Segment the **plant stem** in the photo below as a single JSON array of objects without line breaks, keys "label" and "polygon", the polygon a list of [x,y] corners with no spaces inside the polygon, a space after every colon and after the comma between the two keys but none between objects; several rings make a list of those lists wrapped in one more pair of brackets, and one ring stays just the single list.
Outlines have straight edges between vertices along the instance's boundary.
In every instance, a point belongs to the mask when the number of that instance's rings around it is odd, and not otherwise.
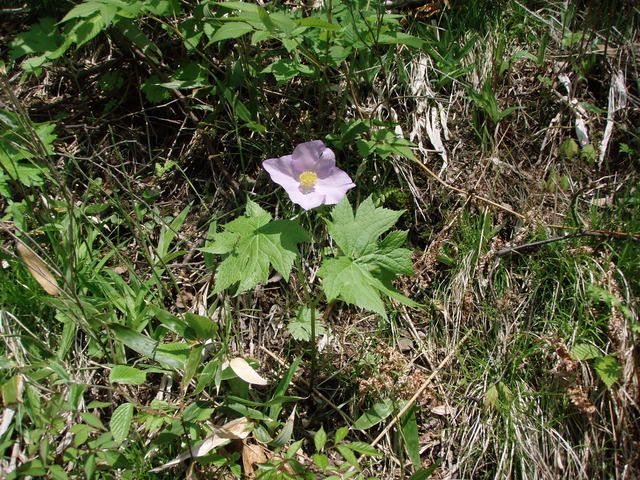
[{"label": "plant stem", "polygon": [[311,290],[310,286],[305,277],[302,267],[301,257],[299,254],[296,258],[296,264],[299,281],[303,289],[306,303],[311,310],[310,314],[311,324],[310,338],[311,346],[311,366],[309,386],[309,395],[312,392],[314,385],[315,374],[317,362],[317,348],[315,338],[315,327],[316,307],[318,303],[318,299],[312,302]]}]

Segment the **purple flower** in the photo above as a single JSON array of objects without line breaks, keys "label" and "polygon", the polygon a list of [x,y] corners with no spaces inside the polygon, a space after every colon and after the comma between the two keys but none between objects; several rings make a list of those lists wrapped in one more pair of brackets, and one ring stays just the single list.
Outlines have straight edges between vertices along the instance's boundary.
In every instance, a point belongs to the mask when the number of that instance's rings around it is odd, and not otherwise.
[{"label": "purple flower", "polygon": [[335,154],[319,140],[299,144],[291,155],[265,160],[263,166],[274,182],[282,186],[288,194],[293,202],[308,210],[324,204],[330,205],[339,203],[344,197],[347,191],[355,186],[348,174],[335,166]]}]

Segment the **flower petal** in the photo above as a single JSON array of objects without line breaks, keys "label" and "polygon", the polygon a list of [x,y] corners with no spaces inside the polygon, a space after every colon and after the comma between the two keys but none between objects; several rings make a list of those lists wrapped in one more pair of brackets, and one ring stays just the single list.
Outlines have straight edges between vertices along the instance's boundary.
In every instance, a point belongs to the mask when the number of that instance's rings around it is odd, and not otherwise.
[{"label": "flower petal", "polygon": [[325,192],[320,192],[316,189],[313,191],[305,193],[299,188],[298,188],[291,191],[287,190],[290,198],[293,202],[300,206],[305,210],[309,210],[325,203],[326,197]]},{"label": "flower petal", "polygon": [[[335,166],[335,153],[330,149],[325,147],[324,143],[319,140],[299,144],[291,155],[265,160],[263,166],[273,181],[283,187],[293,202],[308,210],[324,204],[330,205],[338,203],[343,199],[347,191],[355,186],[348,174]],[[304,187],[300,185],[300,175],[304,172],[311,172],[317,174],[318,180],[314,187]]]},{"label": "flower petal", "polygon": [[305,171],[311,171],[317,173],[321,169],[330,168],[335,166],[335,155],[330,149],[326,148],[323,142],[319,140],[303,143],[295,148],[292,155],[294,168],[301,173]]},{"label": "flower petal", "polygon": [[263,168],[267,171],[274,182],[284,187],[288,194],[290,189],[297,189],[299,184],[298,181],[299,173],[293,170],[292,161],[292,156],[290,155],[278,158],[274,158],[263,161]]},{"label": "flower petal", "polygon": [[324,204],[330,205],[339,203],[344,197],[348,190],[356,186],[347,173],[336,167],[334,167],[328,176],[319,179],[316,185],[316,190],[321,192],[326,196]]}]

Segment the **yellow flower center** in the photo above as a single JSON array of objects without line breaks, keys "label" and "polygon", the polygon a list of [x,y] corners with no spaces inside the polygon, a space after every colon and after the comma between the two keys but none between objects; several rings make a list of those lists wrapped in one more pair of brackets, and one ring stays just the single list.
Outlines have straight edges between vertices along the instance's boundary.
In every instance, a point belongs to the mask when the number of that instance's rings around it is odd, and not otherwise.
[{"label": "yellow flower center", "polygon": [[312,172],[306,171],[301,174],[299,178],[300,185],[307,188],[310,188],[315,186],[318,180],[318,175]]}]

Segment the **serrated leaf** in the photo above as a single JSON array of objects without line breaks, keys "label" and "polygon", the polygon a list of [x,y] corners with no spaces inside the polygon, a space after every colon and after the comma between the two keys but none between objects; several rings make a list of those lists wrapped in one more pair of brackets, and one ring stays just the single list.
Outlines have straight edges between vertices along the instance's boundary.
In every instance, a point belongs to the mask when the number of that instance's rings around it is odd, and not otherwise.
[{"label": "serrated leaf", "polygon": [[609,389],[618,380],[622,372],[622,368],[619,362],[614,356],[608,355],[608,356],[594,359],[594,368],[600,378],[606,385]]},{"label": "serrated leaf", "polygon": [[318,275],[323,281],[322,287],[329,301],[339,298],[347,302],[380,314],[386,319],[386,314],[381,294],[386,295],[413,308],[419,305],[396,291],[391,283],[397,274],[413,274],[413,266],[410,259],[411,251],[398,247],[406,240],[407,232],[392,232],[379,242],[378,238],[396,222],[402,213],[373,205],[373,200],[369,196],[354,213],[346,198],[332,210],[332,221],[327,222],[328,231],[335,242],[340,248],[343,254],[337,257],[325,259],[318,271]]},{"label": "serrated leaf", "polygon": [[246,34],[255,30],[254,27],[247,23],[243,22],[229,22],[222,25],[211,37],[210,42],[213,43],[225,40],[231,39],[238,38]]},{"label": "serrated leaf", "polygon": [[340,428],[335,432],[335,434],[334,443],[337,444],[341,442],[348,435],[349,431],[349,427],[345,426]]},{"label": "serrated leaf", "polygon": [[327,439],[327,435],[322,426],[320,426],[320,428],[315,434],[313,438],[314,438],[314,445],[316,449],[316,451],[321,452],[323,449],[326,443]]},{"label": "serrated leaf", "polygon": [[327,228],[332,238],[344,253],[355,258],[375,251],[375,242],[382,234],[392,227],[401,216],[404,211],[395,211],[380,207],[375,207],[371,195],[361,203],[354,216],[353,210],[346,197],[332,209],[332,221],[327,221]]},{"label": "serrated leaf", "polygon": [[306,17],[304,18],[296,19],[295,22],[297,25],[305,27],[313,27],[332,31],[336,31],[341,30],[339,26],[322,19],[311,17]]},{"label": "serrated leaf", "polygon": [[[299,310],[295,318],[290,320],[287,326],[287,328],[292,337],[297,340],[310,341],[311,337],[311,309],[303,305]],[[324,335],[327,332],[321,320],[321,314],[316,309],[315,323],[316,321],[315,330],[316,336]]]},{"label": "serrated leaf", "polygon": [[32,25],[28,31],[18,34],[11,43],[10,59],[15,60],[25,55],[36,53],[51,52],[55,51],[65,43],[57,28],[55,19],[51,18],[42,18],[37,25]]},{"label": "serrated leaf", "polygon": [[214,235],[210,246],[202,248],[202,251],[210,253],[224,252],[229,254],[218,266],[214,294],[238,283],[237,292],[240,293],[251,289],[261,282],[268,281],[271,265],[287,282],[298,251],[297,244],[309,240],[307,232],[295,221],[283,220],[272,221],[270,214],[262,209],[254,202],[248,200],[245,216],[236,219],[224,226],[225,232]]},{"label": "serrated leaf", "polygon": [[110,426],[110,430],[116,443],[121,444],[128,435],[130,428],[133,415],[134,406],[130,403],[125,403],[116,408],[113,413],[109,424]]},{"label": "serrated leaf", "polygon": [[318,271],[318,275],[323,281],[322,287],[329,302],[339,298],[346,302],[377,313],[386,318],[386,312],[380,294],[380,282],[373,277],[368,270],[356,263],[350,258],[343,256],[339,257],[326,259]]},{"label": "serrated leaf", "polygon": [[247,12],[258,13],[258,5],[239,1],[229,1],[227,2],[214,2],[215,4],[226,8],[238,10]]},{"label": "serrated leaf", "polygon": [[136,385],[140,385],[146,381],[146,372],[140,370],[126,365],[117,365],[112,368],[109,377],[110,383],[118,383]]},{"label": "serrated leaf", "polygon": [[70,10],[63,18],[59,23],[63,23],[75,18],[83,18],[95,15],[101,11],[106,5],[95,2],[89,2],[91,1],[81,3]]},{"label": "serrated leaf", "polygon": [[598,358],[603,356],[602,352],[595,346],[591,344],[583,343],[574,345],[570,352],[571,357],[577,360],[587,360],[595,358]]},{"label": "serrated leaf", "polygon": [[74,42],[80,47],[92,39],[105,29],[105,18],[101,15],[95,15],[77,23],[66,36]]}]

